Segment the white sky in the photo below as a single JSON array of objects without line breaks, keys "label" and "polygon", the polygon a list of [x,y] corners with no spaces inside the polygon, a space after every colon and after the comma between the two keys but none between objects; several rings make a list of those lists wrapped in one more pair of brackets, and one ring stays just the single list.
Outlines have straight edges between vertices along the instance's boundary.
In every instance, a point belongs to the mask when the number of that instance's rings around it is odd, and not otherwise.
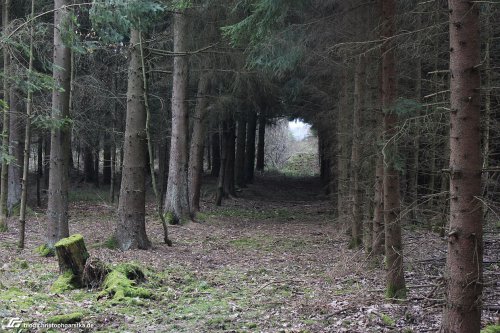
[{"label": "white sky", "polygon": [[296,140],[302,140],[309,135],[310,135],[310,131],[311,125],[305,123],[299,120],[295,120],[291,122],[289,122],[289,128],[292,133],[292,134]]}]

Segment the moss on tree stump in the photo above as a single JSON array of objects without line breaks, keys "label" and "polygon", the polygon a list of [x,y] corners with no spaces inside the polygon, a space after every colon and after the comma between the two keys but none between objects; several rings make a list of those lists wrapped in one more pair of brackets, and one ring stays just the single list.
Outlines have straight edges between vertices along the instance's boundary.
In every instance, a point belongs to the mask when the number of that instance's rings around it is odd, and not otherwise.
[{"label": "moss on tree stump", "polygon": [[60,273],[62,274],[54,284],[51,289],[54,292],[60,292],[72,289],[83,287],[82,279],[86,262],[89,257],[82,235],[76,234],[66,238],[62,239],[55,244],[55,248],[58,260]]}]

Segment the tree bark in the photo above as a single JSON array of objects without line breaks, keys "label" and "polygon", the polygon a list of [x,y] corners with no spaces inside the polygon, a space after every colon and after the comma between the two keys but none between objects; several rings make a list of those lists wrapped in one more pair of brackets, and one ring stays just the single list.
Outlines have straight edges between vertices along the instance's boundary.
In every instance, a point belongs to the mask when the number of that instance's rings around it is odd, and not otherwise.
[{"label": "tree bark", "polygon": [[[8,212],[7,206],[8,186],[8,164],[6,158],[2,158],[0,176],[0,232],[8,230],[7,218]],[[10,103],[9,92],[10,89],[8,81],[10,76],[10,56],[8,47],[4,44],[3,51],[3,65],[4,69],[3,90],[3,97],[4,103]],[[10,113],[8,105],[4,105],[3,110],[2,147],[2,155],[7,155],[9,143],[9,117]],[[10,0],[4,0],[2,8],[2,15],[3,31],[5,35],[8,31],[9,21]]]},{"label": "tree bark", "polygon": [[111,147],[112,145],[111,140],[111,136],[107,133],[105,133],[103,141],[103,170],[102,183],[106,185],[110,184],[111,178]]},{"label": "tree bark", "polygon": [[251,111],[249,114],[247,132],[246,148],[245,165],[245,175],[246,183],[252,184],[254,179],[255,159],[255,144],[257,121],[257,116],[255,111]]},{"label": "tree bark", "polygon": [[383,17],[382,38],[387,40],[382,44],[382,52],[383,56],[382,61],[382,104],[384,112],[384,125],[386,146],[384,152],[384,205],[385,249],[387,268],[386,290],[388,298],[404,298],[406,295],[406,291],[403,267],[403,252],[400,219],[400,193],[399,172],[396,167],[395,162],[397,160],[398,150],[396,140],[392,137],[396,134],[398,122],[398,116],[393,108],[397,97],[397,78],[394,47],[392,40],[386,38],[393,38],[395,31],[395,25],[396,5],[395,0],[382,0],[382,13]]},{"label": "tree bark", "polygon": [[257,149],[257,153],[256,170],[260,171],[264,171],[265,163],[265,158],[264,160],[265,152],[265,141],[266,119],[266,113],[262,110],[259,115],[258,139]]},{"label": "tree bark", "polygon": [[373,228],[373,242],[372,251],[373,255],[380,255],[384,254],[384,245],[385,241],[384,230],[384,207],[383,180],[383,173],[384,171],[383,158],[382,154],[378,153],[376,165],[375,188],[374,205]]},{"label": "tree bark", "polygon": [[247,121],[246,120],[246,114],[241,113],[238,117],[237,126],[236,148],[235,165],[235,176],[236,184],[239,188],[243,188],[246,186],[245,181],[245,156],[246,132]]},{"label": "tree bark", "polygon": [[86,182],[90,182],[94,181],[95,175],[95,169],[94,156],[92,148],[89,144],[86,144],[84,148],[83,155],[84,155],[83,160],[84,158],[84,181]]},{"label": "tree bark", "polygon": [[[69,177],[70,143],[71,127],[69,123],[65,123],[60,127],[51,130],[50,164],[47,214],[48,218],[47,225],[47,245],[52,248],[57,241],[61,239],[69,236],[68,219],[68,197]],[[51,115],[52,119],[60,121],[65,121],[69,120],[70,85],[71,55],[70,49],[64,45],[62,27],[69,18],[69,14],[68,9],[62,8],[69,4],[67,0],[55,0],[54,6],[55,10],[54,15],[54,62],[53,77],[56,87],[53,91],[52,100],[52,111]]]},{"label": "tree bark", "polygon": [[480,332],[481,323],[482,265],[483,254],[482,205],[477,198],[481,196],[481,173],[482,169],[480,115],[480,75],[477,66],[481,64],[479,10],[478,4],[456,0],[449,0],[450,26],[450,80],[451,99],[450,128],[450,227],[448,237],[448,248],[445,275],[446,287],[446,306],[443,313],[442,332],[450,333]]},{"label": "tree bark", "polygon": [[221,153],[220,148],[221,150],[220,135],[217,129],[212,135],[211,141],[212,159],[211,176],[215,177],[219,175],[220,168],[221,162]]},{"label": "tree bark", "polygon": [[131,30],[130,54],[127,95],[127,107],[124,143],[124,151],[122,177],[118,211],[119,217],[115,232],[115,237],[121,250],[127,250],[136,248],[143,249],[149,248],[151,244],[146,235],[145,222],[145,188],[146,166],[146,112],[143,97],[144,92],[139,45],[140,39],[140,32],[136,30]]},{"label": "tree bark", "polygon": [[226,141],[227,137],[227,122],[223,121],[219,128],[219,135],[221,139],[221,144],[220,157],[221,155],[219,170],[219,174],[217,182],[216,193],[216,198],[215,202],[217,206],[221,206],[224,195],[224,186],[226,173],[225,169],[227,164],[226,162],[227,156],[227,150],[226,152],[227,145]]},{"label": "tree bark", "polygon": [[[25,140],[23,150],[22,186],[19,219],[19,240],[18,247],[22,249],[25,244],[25,236],[26,214],[27,201],[28,183],[31,136],[31,118],[33,106],[33,93],[31,89],[28,90],[26,105],[26,109]],[[33,55],[34,22],[31,22],[30,27],[30,37],[29,58],[28,73],[32,74],[33,70],[34,54]],[[35,14],[35,0],[31,0],[31,18],[34,18]],[[37,185],[37,190],[40,188]]]},{"label": "tree bark", "polygon": [[8,193],[7,202],[8,214],[12,215],[13,208],[19,204],[21,199],[21,186],[22,171],[21,166],[23,163],[24,135],[23,126],[24,122],[21,110],[22,106],[18,90],[12,89],[10,93],[10,102],[9,149],[9,154],[12,158],[12,159],[8,166]]},{"label": "tree bark", "polygon": [[203,173],[204,141],[206,137],[208,93],[210,79],[208,74],[203,74],[200,78],[198,85],[197,102],[193,119],[193,129],[189,157],[189,173],[188,177],[189,183],[189,198],[191,214],[194,214],[200,210],[200,197]]},{"label": "tree bark", "polygon": [[352,212],[352,232],[350,244],[349,244],[351,248],[358,248],[362,245],[363,233],[363,223],[362,202],[362,190],[360,184],[361,160],[360,149],[361,151],[361,121],[364,108],[364,102],[366,87],[366,61],[364,55],[360,56],[356,67],[355,80],[353,119],[353,127],[352,125],[353,139],[351,149],[351,178]]},{"label": "tree bark", "polygon": [[346,201],[348,182],[348,140],[346,132],[347,124],[348,101],[347,80],[348,70],[344,66],[342,73],[342,89],[340,93],[338,109],[337,134],[337,163],[338,173],[337,183],[338,181],[337,190],[338,191],[337,198],[337,212],[339,220],[343,222],[348,215],[348,206]]},{"label": "tree bark", "polygon": [[[165,200],[164,211],[168,217],[169,223],[177,224],[189,217],[188,180],[188,137],[189,115],[187,102],[188,72],[188,61],[187,56],[174,56],[174,64],[172,102],[172,127],[169,172]],[[177,11],[174,15],[174,53],[181,53],[186,52],[187,34],[188,22],[185,13]]]},{"label": "tree bark", "polygon": [[236,197],[235,180],[235,124],[232,119],[228,121],[228,127],[226,140],[226,161],[224,187],[224,194],[227,198],[229,196]]}]

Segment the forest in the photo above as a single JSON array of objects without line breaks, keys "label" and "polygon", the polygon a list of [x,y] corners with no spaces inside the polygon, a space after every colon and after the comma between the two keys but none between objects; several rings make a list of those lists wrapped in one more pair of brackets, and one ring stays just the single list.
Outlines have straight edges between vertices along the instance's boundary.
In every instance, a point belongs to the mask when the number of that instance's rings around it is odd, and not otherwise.
[{"label": "forest", "polygon": [[1,0],[0,177],[0,332],[385,332],[500,333],[500,1],[417,0]]}]

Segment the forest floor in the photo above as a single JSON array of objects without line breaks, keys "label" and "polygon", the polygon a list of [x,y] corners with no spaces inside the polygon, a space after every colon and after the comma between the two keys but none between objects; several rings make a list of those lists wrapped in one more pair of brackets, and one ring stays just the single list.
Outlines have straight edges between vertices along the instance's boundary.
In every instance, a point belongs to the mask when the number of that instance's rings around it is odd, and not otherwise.
[{"label": "forest floor", "polygon": [[[153,243],[152,250],[123,252],[110,248],[114,244],[108,241],[114,230],[115,208],[104,200],[106,191],[83,188],[71,193],[70,218],[70,231],[83,234],[91,255],[109,263],[135,262],[145,269],[147,280],[140,285],[152,292],[152,298],[130,299],[120,302],[98,297],[100,291],[76,290],[61,294],[50,294],[50,287],[58,275],[57,258],[40,258],[33,250],[43,242],[45,217],[43,212],[33,212],[27,227],[27,247],[20,252],[17,248],[17,227],[12,220],[9,232],[0,234],[0,318],[20,317],[26,323],[44,323],[53,316],[77,311],[83,313],[82,324],[91,324],[93,328],[77,330],[92,332],[396,332],[435,332],[439,327],[443,302],[442,274],[447,243],[436,234],[414,226],[404,226],[406,279],[409,290],[407,300],[397,303],[391,302],[384,297],[384,272],[382,259],[368,259],[363,250],[350,250],[344,224],[335,220],[332,205],[321,193],[318,180],[269,176],[257,178],[256,182],[241,191],[238,198],[225,201],[222,207],[214,207],[209,184],[204,191],[203,213],[199,217],[202,222],[170,227],[170,236],[174,243],[173,248],[162,244],[162,227],[154,216],[153,205],[148,207],[148,234]],[[485,268],[484,325],[497,321],[500,304],[500,242],[497,231],[486,235]],[[57,331],[77,331],[74,327]]]}]

